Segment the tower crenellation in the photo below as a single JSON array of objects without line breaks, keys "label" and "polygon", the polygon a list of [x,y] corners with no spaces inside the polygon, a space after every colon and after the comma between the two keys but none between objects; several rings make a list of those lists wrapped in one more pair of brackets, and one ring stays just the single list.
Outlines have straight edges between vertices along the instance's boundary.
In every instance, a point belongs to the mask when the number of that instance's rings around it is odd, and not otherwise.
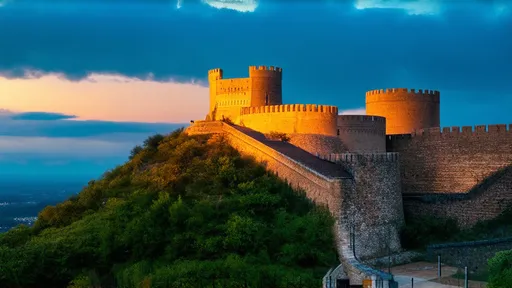
[{"label": "tower crenellation", "polygon": [[476,137],[484,135],[492,137],[496,136],[496,141],[499,141],[499,136],[507,135],[512,132],[512,124],[508,124],[508,130],[507,128],[507,124],[495,124],[491,125],[486,125],[464,126],[440,127],[424,128],[415,130],[411,135],[413,137],[433,136],[448,137],[459,137],[476,136]]},{"label": "tower crenellation", "polygon": [[391,88],[386,89],[372,90],[366,93],[366,111],[368,114],[386,117],[386,134],[390,135],[395,134],[409,134],[418,129],[436,127],[440,127],[440,92],[436,90],[425,89]]},{"label": "tower crenellation", "polygon": [[274,71],[280,73],[282,73],[282,68],[273,66],[249,66],[249,71]]},{"label": "tower crenellation", "polygon": [[208,72],[209,80],[218,80],[223,79],[223,70],[219,68],[214,68],[216,69],[210,69]]},{"label": "tower crenellation", "polygon": [[408,94],[420,96],[421,95],[427,95],[425,96],[431,95],[431,96],[435,95],[439,96],[440,92],[436,90],[424,89],[419,89],[397,88],[388,88],[386,89],[381,89],[371,90],[366,92],[366,96],[373,95],[387,94],[396,93],[408,93]]}]

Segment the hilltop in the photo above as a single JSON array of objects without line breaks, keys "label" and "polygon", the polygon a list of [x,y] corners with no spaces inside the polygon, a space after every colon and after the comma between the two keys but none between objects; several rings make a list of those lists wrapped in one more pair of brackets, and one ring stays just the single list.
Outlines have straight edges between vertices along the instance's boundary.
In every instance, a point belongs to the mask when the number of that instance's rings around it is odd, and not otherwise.
[{"label": "hilltop", "polygon": [[154,135],[133,149],[129,160],[125,164],[105,173],[99,180],[90,182],[79,194],[55,206],[49,206],[40,212],[34,227],[20,226],[0,235],[0,283],[5,287],[118,287],[232,287],[245,284],[251,287],[317,287],[321,285],[321,278],[328,268],[337,264],[332,228],[334,221],[328,211],[322,207],[317,207],[300,191],[296,191],[251,159],[243,157],[220,136],[188,136],[180,129],[166,136]]}]

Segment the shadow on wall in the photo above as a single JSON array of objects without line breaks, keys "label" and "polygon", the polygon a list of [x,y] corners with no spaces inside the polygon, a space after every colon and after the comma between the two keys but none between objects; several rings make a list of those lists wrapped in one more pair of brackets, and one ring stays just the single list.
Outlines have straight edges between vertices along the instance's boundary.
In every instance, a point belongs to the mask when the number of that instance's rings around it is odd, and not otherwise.
[{"label": "shadow on wall", "polygon": [[475,186],[467,193],[448,194],[440,193],[433,194],[429,193],[408,194],[403,196],[405,212],[413,217],[419,217],[427,215],[436,215],[439,217],[453,218],[461,228],[467,228],[471,227],[480,221],[496,218],[512,204],[512,164],[497,171],[480,183]]}]

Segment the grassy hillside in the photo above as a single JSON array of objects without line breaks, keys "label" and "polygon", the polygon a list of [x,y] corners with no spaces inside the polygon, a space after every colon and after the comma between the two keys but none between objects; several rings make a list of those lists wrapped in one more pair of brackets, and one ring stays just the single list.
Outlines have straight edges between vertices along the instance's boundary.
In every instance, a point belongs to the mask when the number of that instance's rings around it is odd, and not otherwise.
[{"label": "grassy hillside", "polygon": [[91,181],[79,195],[55,206],[50,206],[41,211],[34,227],[20,226],[0,235],[0,287],[319,287],[325,270],[337,262],[332,231],[333,220],[325,209],[316,207],[301,194],[295,191],[250,159],[243,158],[220,137],[197,136],[191,137],[177,131],[165,137],[158,135],[148,138],[142,147],[135,147],[128,163],[107,172],[99,181]]}]

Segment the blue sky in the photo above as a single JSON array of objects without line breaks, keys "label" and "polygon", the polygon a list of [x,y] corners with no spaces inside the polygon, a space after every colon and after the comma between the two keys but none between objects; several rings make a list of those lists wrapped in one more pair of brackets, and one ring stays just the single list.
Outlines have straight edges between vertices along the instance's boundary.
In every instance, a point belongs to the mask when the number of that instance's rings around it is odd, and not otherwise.
[{"label": "blue sky", "polygon": [[[272,65],[283,67],[283,100],[287,103],[312,103],[338,105],[341,110],[359,110],[364,107],[364,93],[368,90],[396,87],[441,90],[442,126],[512,123],[512,4],[508,1],[310,1],[237,1],[179,1],[98,1],[70,1],[0,0],[0,76],[0,98],[18,95],[0,103],[0,109],[4,109],[0,121],[0,175],[81,175],[88,178],[124,161],[130,148],[150,134],[169,131],[187,122],[204,116],[207,108],[206,70],[221,67],[227,77],[246,77],[248,65]],[[110,92],[104,96],[76,96],[84,91],[84,81],[99,83],[94,89],[103,87],[106,75],[117,78],[116,85],[102,90]],[[141,103],[131,107],[119,100],[108,100],[113,92],[126,97],[126,102]],[[140,88],[125,91],[121,86],[128,82]],[[82,105],[98,105],[82,110],[72,105],[81,101]],[[35,81],[47,88],[33,88]],[[58,94],[50,88],[61,85]]]}]

